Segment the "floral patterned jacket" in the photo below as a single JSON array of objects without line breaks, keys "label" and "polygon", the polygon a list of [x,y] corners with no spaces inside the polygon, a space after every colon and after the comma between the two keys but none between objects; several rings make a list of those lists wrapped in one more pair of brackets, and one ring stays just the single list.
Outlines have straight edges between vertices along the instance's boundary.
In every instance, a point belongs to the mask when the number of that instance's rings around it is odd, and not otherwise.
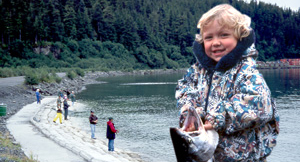
[{"label": "floral patterned jacket", "polygon": [[239,41],[235,49],[231,52],[222,58],[219,62],[215,62],[204,54],[203,45],[195,41],[193,46],[194,54],[197,59],[197,63],[193,65],[188,69],[186,74],[183,79],[179,80],[176,90],[177,107],[181,110],[181,115],[186,113],[183,109],[183,105],[194,106],[203,120],[208,121],[212,124],[214,129],[218,132],[220,137],[218,146],[215,152],[215,161],[263,161],[269,155],[276,144],[276,139],[279,132],[279,117],[275,107],[275,104],[271,98],[271,93],[263,77],[256,68],[256,63],[255,58],[257,55],[254,45],[254,41],[255,37],[253,31],[245,40]]}]

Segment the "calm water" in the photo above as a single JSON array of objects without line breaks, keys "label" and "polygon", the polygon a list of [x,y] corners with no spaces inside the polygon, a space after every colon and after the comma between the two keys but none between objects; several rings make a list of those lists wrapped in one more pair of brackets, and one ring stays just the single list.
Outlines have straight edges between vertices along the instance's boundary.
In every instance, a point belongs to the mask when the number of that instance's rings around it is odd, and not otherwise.
[{"label": "calm water", "polygon": [[[84,110],[74,114],[79,120],[83,129],[89,132],[90,130],[88,121],[89,111],[85,111],[92,109],[96,111],[95,113],[99,119],[99,123],[96,129],[97,137],[101,139],[105,139],[107,117],[113,117],[116,127],[120,132],[117,136],[115,143],[116,148],[133,151],[141,155],[144,160],[150,162],[154,161],[165,162],[172,162],[176,161],[169,133],[169,127],[177,127],[178,119],[178,111],[176,108],[176,101],[174,97],[175,88],[177,80],[181,78],[183,74],[167,74],[162,75],[140,76],[125,76],[101,78],[98,79],[107,83],[102,84],[88,85],[84,91],[77,95],[77,98],[89,106]],[[280,126],[281,130],[277,146],[268,160],[272,162],[293,161],[300,161],[300,156],[298,146],[300,146],[299,134],[300,126],[298,122],[300,114],[300,93],[299,91],[300,69],[289,69],[287,70],[261,70],[276,100],[281,119]]]}]

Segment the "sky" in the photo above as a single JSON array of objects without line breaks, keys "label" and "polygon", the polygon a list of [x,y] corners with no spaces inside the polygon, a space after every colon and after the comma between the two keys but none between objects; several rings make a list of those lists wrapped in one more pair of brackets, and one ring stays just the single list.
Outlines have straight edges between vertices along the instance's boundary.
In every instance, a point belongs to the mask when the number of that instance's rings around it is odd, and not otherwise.
[{"label": "sky", "polygon": [[258,0],[266,3],[277,4],[277,6],[285,8],[291,8],[291,10],[296,11],[298,11],[300,7],[300,0]]}]

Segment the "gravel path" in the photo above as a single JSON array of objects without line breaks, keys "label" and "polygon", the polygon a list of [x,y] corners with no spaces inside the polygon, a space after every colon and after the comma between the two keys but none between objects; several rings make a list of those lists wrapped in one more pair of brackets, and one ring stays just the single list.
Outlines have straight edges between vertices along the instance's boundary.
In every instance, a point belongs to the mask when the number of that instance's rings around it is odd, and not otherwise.
[{"label": "gravel path", "polygon": [[20,76],[18,77],[14,77],[4,78],[0,78],[0,88],[5,87],[13,86],[22,85],[24,81],[24,76]]},{"label": "gravel path", "polygon": [[[21,145],[23,150],[27,157],[33,157],[33,159],[43,162],[84,162],[85,160],[78,155],[75,154],[69,150],[62,147],[46,136],[48,134],[43,134],[40,129],[31,123],[37,112],[43,112],[47,107],[48,109],[50,104],[54,104],[57,98],[48,98],[50,97],[42,99],[42,104],[38,104],[34,102],[25,106],[13,116],[7,120],[7,127],[16,140]],[[66,142],[70,137],[71,136],[66,136]]]},{"label": "gravel path", "polygon": [[[24,106],[35,101],[35,100],[34,96],[33,98],[34,92],[27,89],[29,88],[23,85],[24,79],[24,77],[13,77],[9,78],[0,78],[0,103],[3,103],[7,105],[7,115],[5,116],[1,116],[0,119],[0,137],[3,139],[9,138],[12,142],[16,144],[14,137],[11,135],[6,126],[6,122],[9,117],[10,117],[18,111]],[[13,156],[20,158],[22,158],[26,157],[22,149],[18,147],[14,147],[13,149],[10,147],[4,145],[0,145],[0,161],[7,161],[9,162],[14,160],[7,159],[7,154]]]}]

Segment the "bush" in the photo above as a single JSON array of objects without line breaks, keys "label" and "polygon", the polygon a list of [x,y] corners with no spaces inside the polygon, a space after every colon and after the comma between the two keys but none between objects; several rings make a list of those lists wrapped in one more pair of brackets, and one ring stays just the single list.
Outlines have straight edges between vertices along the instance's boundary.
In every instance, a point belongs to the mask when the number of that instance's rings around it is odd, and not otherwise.
[{"label": "bush", "polygon": [[67,73],[67,77],[73,80],[77,75],[74,71],[68,71]]},{"label": "bush", "polygon": [[56,83],[60,83],[62,80],[63,79],[59,77],[55,77],[55,81]]},{"label": "bush", "polygon": [[83,72],[85,71],[79,68],[76,68],[75,70],[76,74],[82,77],[84,77],[85,73]]},{"label": "bush", "polygon": [[39,83],[39,79],[37,74],[34,72],[28,72],[27,74],[26,72],[25,79],[25,83],[31,85],[37,85]]},{"label": "bush", "polygon": [[50,74],[50,78],[53,78],[51,80],[55,81],[56,83],[60,83],[62,81],[62,77],[61,79],[54,71]]},{"label": "bush", "polygon": [[39,73],[38,77],[40,82],[48,82],[49,83],[53,81],[51,79],[48,72],[42,72],[44,71],[40,72]]},{"label": "bush", "polygon": [[14,76],[14,72],[12,68],[0,68],[0,78],[10,77]]}]

